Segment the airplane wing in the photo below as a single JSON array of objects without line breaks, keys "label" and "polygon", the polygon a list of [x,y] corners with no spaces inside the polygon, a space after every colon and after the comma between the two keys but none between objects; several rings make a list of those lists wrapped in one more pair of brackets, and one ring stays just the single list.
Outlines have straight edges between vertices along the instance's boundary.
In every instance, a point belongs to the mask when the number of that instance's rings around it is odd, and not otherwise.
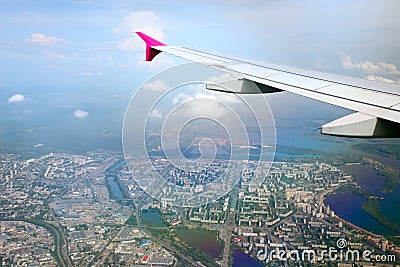
[{"label": "airplane wing", "polygon": [[[206,84],[207,89],[237,93],[241,94],[270,93],[286,91],[324,102],[352,110],[356,112],[323,125],[321,129],[322,134],[351,137],[362,137],[366,138],[381,137],[400,137],[400,86],[396,85],[334,74],[315,71],[249,59],[179,46],[170,46],[160,42],[140,32],[136,32],[146,44],[146,61],[151,61],[159,52],[164,52],[212,67],[230,74],[231,78],[226,78],[215,83],[223,85]],[[228,91],[224,86],[228,86],[232,91]]]}]

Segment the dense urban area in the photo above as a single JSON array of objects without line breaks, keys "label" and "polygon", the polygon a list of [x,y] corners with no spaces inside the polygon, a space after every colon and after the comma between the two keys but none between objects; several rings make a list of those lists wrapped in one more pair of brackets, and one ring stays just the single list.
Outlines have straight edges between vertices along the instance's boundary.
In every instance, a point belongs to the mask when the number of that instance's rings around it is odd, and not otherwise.
[{"label": "dense urban area", "polygon": [[[98,150],[84,155],[53,153],[30,159],[22,159],[16,155],[0,154],[0,266],[231,266],[234,260],[233,253],[243,253],[262,264],[300,266],[316,264],[330,266],[351,266],[354,261],[360,266],[392,266],[397,263],[400,252],[399,242],[367,231],[337,216],[325,200],[326,195],[341,191],[349,191],[366,194],[355,181],[353,176],[342,171],[339,166],[346,164],[369,164],[379,169],[379,164],[366,158],[357,162],[325,161],[321,158],[312,160],[297,158],[276,161],[272,165],[259,166],[263,169],[270,169],[261,186],[253,186],[251,179],[263,174],[249,162],[241,171],[239,183],[229,193],[218,200],[199,207],[179,208],[149,197],[134,181],[122,155],[114,152]],[[349,260],[338,257],[333,264],[327,255],[320,255],[318,251],[335,248],[339,252],[338,240],[345,241],[345,249],[372,251],[369,257]],[[276,253],[272,257],[264,257],[267,251],[307,251],[307,258],[289,258],[284,261]],[[205,172],[193,178],[205,183],[215,175],[215,168],[211,168],[209,173]],[[202,248],[200,238],[210,236],[209,247],[214,247],[215,252]],[[190,183],[190,173],[180,172],[178,183]],[[170,177],[178,177],[175,170]],[[140,167],[141,160],[134,163]],[[311,251],[318,252],[314,258]]]}]

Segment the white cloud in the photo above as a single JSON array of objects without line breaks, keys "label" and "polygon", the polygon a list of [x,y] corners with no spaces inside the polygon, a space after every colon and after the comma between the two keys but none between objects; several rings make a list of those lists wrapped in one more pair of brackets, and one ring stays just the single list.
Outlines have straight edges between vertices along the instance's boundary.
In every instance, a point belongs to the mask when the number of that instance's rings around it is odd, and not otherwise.
[{"label": "white cloud", "polygon": [[363,74],[368,75],[364,78],[371,80],[389,83],[400,83],[400,71],[394,64],[388,63],[381,61],[376,63],[369,61],[359,62],[353,63],[351,57],[343,53],[340,53],[341,60],[343,68],[347,70],[355,71],[359,71]]},{"label": "white cloud", "polygon": [[389,83],[395,83],[397,82],[392,79],[386,78],[381,76],[369,75],[365,78],[369,80],[382,82]]},{"label": "white cloud", "polygon": [[133,12],[128,15],[119,26],[115,27],[111,32],[123,38],[117,45],[117,49],[122,50],[132,50],[139,51],[144,50],[143,43],[138,36],[134,36],[134,32],[139,31],[143,32],[152,37],[159,40],[164,40],[164,33],[162,29],[160,20],[157,15],[153,12],[149,11],[142,11],[138,12]]},{"label": "white cloud", "polygon": [[[181,93],[176,96],[172,99],[172,103],[174,106],[194,99],[208,99],[217,101],[223,103],[229,104],[240,103],[241,101],[240,96],[233,94],[229,94],[221,92],[217,92],[205,91],[203,89],[203,92],[197,92],[193,94]],[[204,85],[200,84],[196,84],[198,85],[193,85],[191,89],[193,90],[197,90],[201,89]]]},{"label": "white cloud", "polygon": [[396,75],[400,75],[400,70],[398,70],[396,66],[394,64],[383,62],[379,62],[377,63],[379,67],[389,74]]},{"label": "white cloud", "polygon": [[182,103],[196,99],[204,99],[217,100],[217,99],[214,95],[205,93],[197,93],[193,95],[185,94],[187,93],[180,93],[172,99],[172,103],[174,106],[178,104],[182,104]]},{"label": "white cloud", "polygon": [[156,80],[156,81],[144,84],[143,88],[148,90],[155,91],[165,91],[170,88],[169,87],[168,85],[163,82],[165,81],[160,80]]},{"label": "white cloud", "polygon": [[10,103],[23,102],[25,99],[24,95],[20,94],[16,94],[12,96],[8,99],[8,103]]},{"label": "white cloud", "polygon": [[177,110],[181,117],[188,119],[193,118],[200,116],[204,116],[212,118],[219,118],[226,117],[230,112],[229,105],[227,106],[222,102],[218,101],[217,99],[211,98],[205,95],[198,95],[194,97],[185,100],[179,105]]},{"label": "white cloud", "polygon": [[351,57],[343,53],[340,53],[343,68],[344,68],[348,70],[359,70],[366,74],[371,75],[400,75],[400,72],[394,64],[383,62],[374,63],[370,61],[366,61],[357,63],[353,63]]},{"label": "white cloud", "polygon": [[44,46],[54,46],[59,43],[64,41],[64,39],[58,37],[48,36],[45,35],[41,33],[32,33],[30,37],[25,40],[33,44],[36,44]]},{"label": "white cloud", "polygon": [[162,118],[163,116],[163,114],[157,109],[153,109],[151,113],[150,112],[150,117],[153,118]]},{"label": "white cloud", "polygon": [[74,116],[79,119],[83,119],[87,117],[89,114],[88,112],[80,109],[78,109],[74,111]]},{"label": "white cloud", "polygon": [[[189,116],[195,117],[201,114],[220,118],[225,116],[231,112],[230,109],[234,107],[232,106],[242,101],[236,95],[216,92],[198,92],[191,94],[185,93],[181,93],[175,96],[172,100],[172,105],[176,107],[182,106],[186,110],[181,115],[185,117]],[[199,84],[197,85],[193,85],[199,87],[203,85]],[[190,101],[189,106],[185,103]]]}]

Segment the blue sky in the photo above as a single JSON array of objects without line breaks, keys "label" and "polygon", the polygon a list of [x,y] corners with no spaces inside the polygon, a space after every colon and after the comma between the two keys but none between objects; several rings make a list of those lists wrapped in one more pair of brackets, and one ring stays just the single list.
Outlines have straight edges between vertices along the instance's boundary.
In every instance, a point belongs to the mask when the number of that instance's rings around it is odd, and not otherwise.
[{"label": "blue sky", "polygon": [[[351,58],[354,63],[369,62],[376,65],[380,61],[400,66],[399,43],[400,19],[397,13],[400,8],[398,1],[309,1],[226,1],[222,0],[212,1],[76,1],[4,1],[0,2],[1,12],[0,51],[3,86],[15,86],[21,83],[21,90],[29,90],[28,86],[34,82],[40,84],[56,84],[61,81],[87,83],[87,76],[94,76],[99,83],[107,82],[125,84],[131,78],[145,78],[144,73],[158,70],[154,65],[166,66],[173,63],[171,58],[163,57],[153,65],[140,63],[142,46],[139,40],[131,33],[135,30],[142,30],[168,43],[179,45],[184,45],[310,68],[316,68],[362,76],[372,74],[366,68],[356,67],[347,70],[341,67],[341,53]],[[23,73],[24,79],[17,79]]]},{"label": "blue sky", "polygon": [[[144,62],[144,46],[132,32],[140,30],[173,45],[183,45],[263,60],[395,83],[400,82],[400,38],[400,18],[398,14],[400,2],[395,0],[380,1],[362,0],[349,1],[283,0],[261,1],[257,0],[173,1],[152,0],[142,1],[98,1],[94,0],[60,1],[21,1],[1,0],[0,6],[0,112],[4,115],[1,121],[0,130],[4,132],[17,126],[9,121],[19,121],[18,126],[29,125],[36,111],[45,109],[50,113],[62,110],[64,118],[70,120],[71,125],[76,126],[95,118],[101,121],[99,114],[110,113],[109,119],[116,121],[113,130],[119,127],[125,107],[134,92],[147,78],[164,68],[183,61],[166,55],[159,55],[153,63]],[[308,101],[293,95],[276,101],[284,104]],[[52,123],[52,119],[43,112],[41,116]],[[322,105],[315,108],[323,111]],[[21,95],[11,99],[16,93]],[[310,110],[307,116],[315,112]],[[25,130],[29,131],[31,127],[27,126]]]}]

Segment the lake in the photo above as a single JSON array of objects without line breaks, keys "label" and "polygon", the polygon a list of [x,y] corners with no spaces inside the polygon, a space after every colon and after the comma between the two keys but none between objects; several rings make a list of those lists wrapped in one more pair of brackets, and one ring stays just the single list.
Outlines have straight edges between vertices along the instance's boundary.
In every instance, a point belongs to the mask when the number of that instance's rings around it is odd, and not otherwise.
[{"label": "lake", "polygon": [[178,235],[178,237],[189,245],[196,248],[201,250],[208,254],[214,258],[220,257],[222,249],[222,243],[217,239],[218,233],[217,231],[204,230],[194,229],[179,229],[174,232]]},{"label": "lake", "polygon": [[161,213],[156,209],[151,209],[149,210],[143,210],[141,214],[142,217],[152,226],[159,227],[163,227],[167,226],[162,220]]}]

